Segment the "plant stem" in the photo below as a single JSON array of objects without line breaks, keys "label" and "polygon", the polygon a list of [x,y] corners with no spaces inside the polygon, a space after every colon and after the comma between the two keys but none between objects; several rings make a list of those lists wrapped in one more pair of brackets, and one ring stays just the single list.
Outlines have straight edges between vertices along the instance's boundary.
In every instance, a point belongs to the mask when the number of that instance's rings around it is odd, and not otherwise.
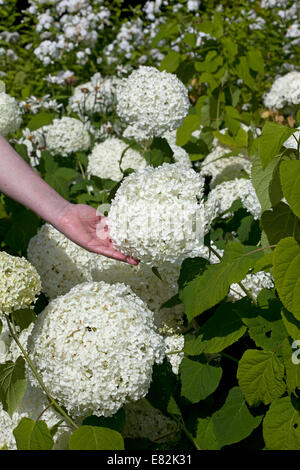
[{"label": "plant stem", "polygon": [[54,406],[57,410],[65,419],[68,422],[75,428],[79,428],[76,424],[58,404],[54,398],[50,394],[48,390],[44,384],[40,376],[31,360],[29,356],[21,344],[18,338],[16,333],[13,329],[10,322],[8,315],[5,315],[9,330],[11,335],[17,344],[21,351],[24,357],[44,392],[45,392],[50,403],[52,402]]},{"label": "plant stem", "polygon": [[226,353],[222,352],[221,353],[222,356],[227,358],[237,363],[239,363],[239,361],[237,359],[230,355]]}]

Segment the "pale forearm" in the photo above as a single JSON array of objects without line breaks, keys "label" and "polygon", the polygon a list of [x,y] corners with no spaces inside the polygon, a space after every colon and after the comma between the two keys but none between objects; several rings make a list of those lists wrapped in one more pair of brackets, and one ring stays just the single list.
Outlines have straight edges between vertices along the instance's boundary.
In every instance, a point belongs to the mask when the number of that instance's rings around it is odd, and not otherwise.
[{"label": "pale forearm", "polygon": [[0,192],[2,192],[35,212],[46,221],[56,226],[65,208],[69,203],[52,188],[21,158],[0,134]]}]

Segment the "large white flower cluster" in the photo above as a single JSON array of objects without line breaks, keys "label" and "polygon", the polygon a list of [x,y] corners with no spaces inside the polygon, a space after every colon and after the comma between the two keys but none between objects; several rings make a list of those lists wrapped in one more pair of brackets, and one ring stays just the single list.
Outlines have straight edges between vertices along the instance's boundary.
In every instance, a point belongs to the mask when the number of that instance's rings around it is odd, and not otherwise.
[{"label": "large white flower cluster", "polygon": [[267,108],[271,108],[280,109],[294,105],[298,105],[300,102],[300,72],[296,71],[291,71],[285,75],[278,78],[273,83],[269,92],[265,94],[264,99],[264,103]]},{"label": "large white flower cluster", "polygon": [[120,181],[123,176],[121,169],[124,171],[129,168],[136,170],[145,168],[147,164],[146,160],[142,156],[138,151],[130,148],[127,149],[121,161],[121,158],[124,151],[128,146],[125,142],[115,137],[112,137],[96,145],[89,156],[88,161],[87,174],[97,176],[101,178],[107,178],[116,181]]},{"label": "large white flower cluster", "polygon": [[85,125],[77,119],[69,117],[63,117],[60,119],[54,119],[53,123],[48,126],[44,126],[44,130],[46,134],[46,141],[47,149],[56,154],[59,154],[65,156],[73,152],[86,150],[90,147],[91,141],[89,133]]},{"label": "large white flower cluster", "polygon": [[81,116],[99,113],[101,114],[111,112],[116,104],[115,94],[116,92],[116,87],[120,80],[116,77],[108,78],[104,78],[98,73],[97,73],[92,76],[90,81],[78,86],[74,89],[73,95],[69,100],[69,104],[70,108]]},{"label": "large white flower cluster", "polygon": [[[235,178],[235,179],[223,182],[218,185],[209,193],[208,202],[214,203],[216,200],[219,204],[219,206],[215,206],[217,209],[215,216],[228,210],[237,199],[241,200],[242,205],[248,212],[252,214],[255,219],[259,219],[261,212],[261,206],[256,194],[255,190],[250,180],[242,178]],[[223,216],[228,218],[228,213]]]},{"label": "large white flower cluster", "polygon": [[146,140],[155,136],[162,136],[165,132],[174,130],[181,125],[188,112],[189,106],[188,91],[180,80],[173,74],[158,71],[155,67],[141,66],[137,70],[133,71],[127,79],[123,79],[117,88],[117,112],[121,119],[125,121],[128,126],[124,133],[124,137],[132,137],[139,141]]},{"label": "large white flower cluster", "polygon": [[0,252],[0,313],[9,313],[15,310],[29,307],[36,299],[36,296],[41,292],[41,283],[40,278],[34,266],[33,266],[24,258],[16,257],[12,256],[5,252]]},{"label": "large white flower cluster", "polygon": [[36,235],[30,241],[28,246],[27,255],[28,259],[36,269],[41,277],[42,287],[42,291],[51,299],[66,293],[77,284],[88,281],[92,281],[91,267],[92,259],[95,255],[82,248],[70,240],[49,224],[44,224]]},{"label": "large white flower cluster", "polygon": [[300,137],[300,127],[298,127],[297,129],[296,127],[294,134],[289,137],[284,143],[283,145],[287,148],[297,150]]},{"label": "large white flower cluster", "polygon": [[178,262],[188,256],[199,244],[203,236],[209,229],[208,219],[202,199],[204,187],[203,178],[193,170],[184,168],[177,164],[165,164],[156,168],[148,167],[130,175],[122,182],[111,205],[107,219],[111,237],[116,248],[139,259],[152,266],[156,266],[165,262]]},{"label": "large white flower cluster", "polygon": [[[84,283],[74,287],[69,293],[52,301],[38,317],[28,341],[28,346],[37,369],[50,392],[68,411],[71,415],[83,417],[92,414],[99,416],[111,416],[126,403],[140,399],[146,395],[152,379],[152,370],[154,362],[161,363],[166,352],[162,337],[156,333],[153,321],[153,314],[142,300],[137,297],[128,286],[121,284],[110,285],[103,282],[98,283]],[[33,386],[38,386],[35,378],[29,374],[29,379]]]},{"label": "large white flower cluster", "polygon": [[125,438],[145,438],[160,443],[167,442],[169,445],[173,440],[173,442],[180,437],[180,429],[177,423],[173,420],[167,417],[158,409],[154,407],[145,399],[141,399],[135,403],[131,403],[125,406],[126,420],[122,433]]},{"label": "large white flower cluster", "polygon": [[22,120],[20,107],[16,99],[12,97],[3,91],[0,94],[0,133],[5,136],[18,130],[21,124]]}]

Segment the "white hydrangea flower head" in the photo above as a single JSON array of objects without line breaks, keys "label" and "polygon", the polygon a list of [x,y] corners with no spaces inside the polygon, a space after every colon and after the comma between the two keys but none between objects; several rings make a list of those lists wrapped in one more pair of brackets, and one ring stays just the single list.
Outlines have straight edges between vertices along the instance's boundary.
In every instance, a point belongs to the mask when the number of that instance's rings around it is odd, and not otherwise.
[{"label": "white hydrangea flower head", "polygon": [[122,154],[128,146],[125,142],[115,137],[112,137],[96,145],[89,156],[88,161],[87,174],[97,176],[100,178],[110,179],[114,181],[121,181],[123,174],[120,169],[120,160],[121,162],[121,167],[123,171],[129,168],[136,170],[145,168],[147,166],[147,162],[138,151],[131,148],[127,149],[121,161]]},{"label": "white hydrangea flower head", "polygon": [[8,357],[10,345],[12,340],[7,323],[7,322],[2,320],[2,329],[0,335],[0,363],[2,363],[6,362]]},{"label": "white hydrangea flower head", "polygon": [[209,230],[203,201],[204,179],[193,170],[184,168],[178,164],[169,164],[165,163],[157,168],[148,167],[130,175],[122,182],[111,204],[107,220],[111,238],[116,248],[122,252],[132,256],[152,266],[157,266],[165,262],[178,263],[185,258],[198,246],[204,235]]},{"label": "white hydrangea flower head", "polygon": [[146,140],[156,136],[162,136],[165,132],[177,129],[181,125],[189,110],[189,104],[188,91],[181,81],[173,74],[158,71],[155,67],[141,66],[137,70],[133,71],[129,77],[121,81],[117,88],[117,112],[120,118],[128,124],[128,126],[124,133],[124,137],[130,137],[134,138],[138,141]]},{"label": "white hydrangea flower head", "polygon": [[171,148],[174,153],[173,152],[173,157],[176,163],[178,163],[185,167],[190,168],[192,167],[192,163],[187,152],[181,147],[176,145],[176,130],[173,131],[165,133],[162,137],[164,137],[167,141]]},{"label": "white hydrangea flower head", "polygon": [[[162,363],[165,353],[164,339],[154,330],[153,315],[144,302],[135,295],[129,287],[123,284],[110,285],[102,282],[80,284],[71,289],[69,293],[53,300],[38,317],[28,341],[28,349],[42,379],[52,396],[67,409],[71,416],[82,417],[92,414],[99,416],[112,416],[124,405],[131,401],[136,401],[147,394],[152,378],[152,369],[155,362]],[[34,387],[38,385],[34,377],[29,374],[29,380]]]},{"label": "white hydrangea flower head", "polygon": [[7,94],[3,92],[0,92],[0,133],[4,136],[8,135],[8,134],[16,132],[19,128],[22,122],[21,111],[20,107],[16,99]]},{"label": "white hydrangea flower head", "polygon": [[85,125],[77,119],[69,117],[63,117],[60,119],[54,119],[53,123],[48,126],[44,126],[44,130],[46,133],[46,141],[47,149],[56,154],[59,154],[65,156],[73,152],[82,151],[86,150],[90,147],[91,141],[89,133]]},{"label": "white hydrangea flower head", "polygon": [[265,94],[264,99],[264,103],[267,108],[282,109],[287,106],[298,105],[300,102],[300,72],[296,71],[292,71],[276,79],[272,85],[268,93]]},{"label": "white hydrangea flower head", "polygon": [[[249,274],[243,279],[242,283],[245,288],[250,292],[255,299],[256,299],[261,290],[265,288],[268,289],[272,289],[274,286],[272,275],[268,272],[260,271],[254,274]],[[232,301],[239,300],[246,296],[246,295],[242,288],[237,284],[235,283],[230,286],[229,294],[228,295],[228,299]]]},{"label": "white hydrangea flower head", "polygon": [[0,93],[5,93],[6,89],[6,87],[5,83],[1,80],[0,81]]},{"label": "white hydrangea flower head", "polygon": [[32,237],[28,245],[27,256],[30,261],[40,275],[42,286],[42,291],[51,299],[66,293],[77,284],[93,280],[91,272],[93,256],[97,256],[82,248],[70,240],[49,224],[44,224],[36,235]]},{"label": "white hydrangea flower head", "polygon": [[[256,194],[255,190],[250,180],[242,178],[235,178],[235,179],[223,182],[216,186],[209,194],[207,202],[215,203],[213,201],[219,201],[219,207],[215,214],[216,217],[229,209],[235,200],[240,199],[243,207],[251,214],[253,215],[254,219],[259,219],[261,214],[261,206]],[[228,212],[223,217],[228,217]]]},{"label": "white hydrangea flower head", "polygon": [[102,114],[110,112],[113,110],[116,104],[116,88],[120,81],[120,79],[116,77],[108,78],[104,78],[97,72],[91,79],[90,81],[78,86],[74,89],[73,95],[69,100],[70,108],[81,116],[93,114]]},{"label": "white hydrangea flower head", "polygon": [[33,265],[23,257],[18,257],[12,256],[5,252],[0,252],[0,313],[8,313],[18,309],[28,308],[36,300],[36,296],[41,292],[41,282],[38,273]]},{"label": "white hydrangea flower head", "polygon": [[174,441],[175,443],[180,435],[180,429],[175,421],[167,417],[158,409],[154,407],[145,399],[142,399],[134,403],[131,403],[125,406],[126,420],[122,433],[123,437],[132,439],[139,438],[145,438],[160,443]]},{"label": "white hydrangea flower head", "polygon": [[243,155],[225,157],[230,151],[221,145],[217,145],[205,158],[201,164],[201,170],[200,172],[202,176],[211,176],[210,187],[213,188],[220,183],[224,179],[228,180],[240,176],[241,172],[244,171],[249,175],[251,174],[251,162]]}]

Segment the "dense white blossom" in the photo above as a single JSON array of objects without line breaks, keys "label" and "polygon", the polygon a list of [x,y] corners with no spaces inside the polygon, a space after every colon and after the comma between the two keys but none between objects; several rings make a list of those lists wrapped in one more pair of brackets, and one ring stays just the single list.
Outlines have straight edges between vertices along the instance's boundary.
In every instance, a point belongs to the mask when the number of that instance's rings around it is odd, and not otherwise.
[{"label": "dense white blossom", "polygon": [[[218,185],[209,193],[208,202],[214,203],[212,202],[218,201],[220,205],[217,209],[215,216],[229,210],[232,205],[236,200],[240,199],[243,207],[250,213],[253,215],[254,219],[259,219],[261,212],[261,206],[256,194],[255,190],[251,182],[251,180],[242,178],[235,178],[235,179],[223,182]],[[223,217],[228,217],[228,212]]]},{"label": "dense white blossom", "polygon": [[5,136],[8,134],[13,133],[18,130],[20,126],[22,121],[21,112],[19,105],[16,99],[7,94],[3,91],[4,92],[0,92],[0,133]]},{"label": "dense white blossom", "polygon": [[[136,170],[145,168],[147,164],[146,160],[143,157],[138,151],[128,147],[128,144],[117,138],[112,137],[96,145],[88,157],[88,161],[87,174],[97,176],[101,178],[110,179],[116,181],[120,181],[123,176],[120,165],[123,171],[129,168]],[[123,157],[121,162],[122,153],[127,149]]]},{"label": "dense white blossom", "polygon": [[267,108],[281,109],[289,106],[296,105],[300,103],[300,72],[296,71],[291,71],[285,75],[278,78],[273,83],[269,92],[265,94],[264,99],[264,103]]},{"label": "dense white blossom", "polygon": [[30,241],[28,246],[27,257],[38,272],[41,278],[42,286],[42,290],[50,299],[68,292],[74,285],[84,282],[92,280],[91,265],[93,256],[97,256],[82,248],[70,240],[49,224],[44,224],[37,234]]},{"label": "dense white blossom", "polygon": [[40,278],[34,266],[33,266],[24,258],[12,256],[4,252],[0,252],[0,312],[9,313],[14,310],[26,308],[30,306],[35,301],[36,297],[41,291],[41,285]]},{"label": "dense white blossom", "polygon": [[[184,352],[179,352],[183,351],[184,345],[184,336],[181,334],[173,334],[175,335],[170,335],[165,338],[166,349],[167,357],[171,365],[173,373],[177,375],[179,372],[179,368],[181,363],[184,356]],[[175,352],[178,351],[176,354],[172,354]],[[173,352],[171,354],[167,354],[167,353]]]},{"label": "dense white blossom", "polygon": [[48,126],[44,126],[44,130],[46,133],[46,141],[47,149],[54,153],[66,156],[71,153],[88,149],[91,143],[89,132],[84,124],[77,119],[69,117],[63,117],[60,119],[54,119],[53,123]]},{"label": "dense white blossom", "polygon": [[[272,276],[269,272],[260,271],[254,274],[249,274],[243,279],[242,284],[250,293],[256,299],[260,291],[265,288],[270,289],[274,287],[274,284]],[[238,300],[247,295],[242,288],[237,284],[233,283],[230,287],[229,293],[228,295],[228,299],[233,301]]]},{"label": "dense white blossom", "polygon": [[[8,326],[6,321],[2,321],[2,327],[0,335],[0,364],[5,362],[7,359],[11,342],[11,338]],[[1,449],[1,445],[0,443],[0,447]]]},{"label": "dense white blossom", "polygon": [[[112,416],[117,410],[130,401],[136,401],[146,395],[152,379],[152,369],[155,362],[161,363],[165,353],[164,340],[156,333],[153,321],[153,314],[142,300],[137,297],[128,286],[121,284],[110,285],[103,282],[96,283],[84,283],[74,287],[69,293],[52,301],[37,318],[28,342],[28,346],[34,363],[50,393],[64,406],[72,416],[86,416],[93,414],[100,416]],[[30,375],[29,380],[34,386],[38,385],[35,378]]]},{"label": "dense white blossom", "polygon": [[139,141],[148,139],[154,136],[162,136],[165,132],[174,130],[181,125],[188,112],[189,106],[188,91],[180,80],[173,74],[158,71],[155,67],[141,66],[137,70],[133,71],[127,79],[123,79],[117,88],[117,114],[129,125],[124,133],[124,137],[132,137]]},{"label": "dense white blossom", "polygon": [[166,261],[173,262],[178,262],[186,257],[199,245],[204,235],[209,229],[209,223],[202,198],[204,189],[203,178],[193,170],[184,168],[178,164],[165,164],[156,168],[148,167],[130,175],[122,182],[111,205],[107,220],[112,240],[116,248],[149,264],[155,266]]},{"label": "dense white blossom", "polygon": [[74,90],[73,95],[69,101],[70,108],[82,116],[97,113],[101,114],[111,112],[116,104],[116,100],[115,96],[116,90],[116,86],[121,80],[115,77],[109,78],[103,78],[99,72],[93,75],[90,81],[77,86]]},{"label": "dense white blossom", "polygon": [[294,134],[289,137],[284,143],[283,145],[287,148],[294,149],[296,150],[298,147],[298,143],[300,139],[300,127],[298,127],[297,129],[296,127]]},{"label": "dense white blossom", "polygon": [[122,431],[122,435],[126,438],[136,439],[137,438],[145,438],[160,443],[167,442],[168,444],[177,440],[180,435],[180,429],[177,423],[172,419],[167,417],[158,409],[154,407],[145,399],[141,399],[135,403],[132,403],[125,406],[126,420],[125,425]]}]

